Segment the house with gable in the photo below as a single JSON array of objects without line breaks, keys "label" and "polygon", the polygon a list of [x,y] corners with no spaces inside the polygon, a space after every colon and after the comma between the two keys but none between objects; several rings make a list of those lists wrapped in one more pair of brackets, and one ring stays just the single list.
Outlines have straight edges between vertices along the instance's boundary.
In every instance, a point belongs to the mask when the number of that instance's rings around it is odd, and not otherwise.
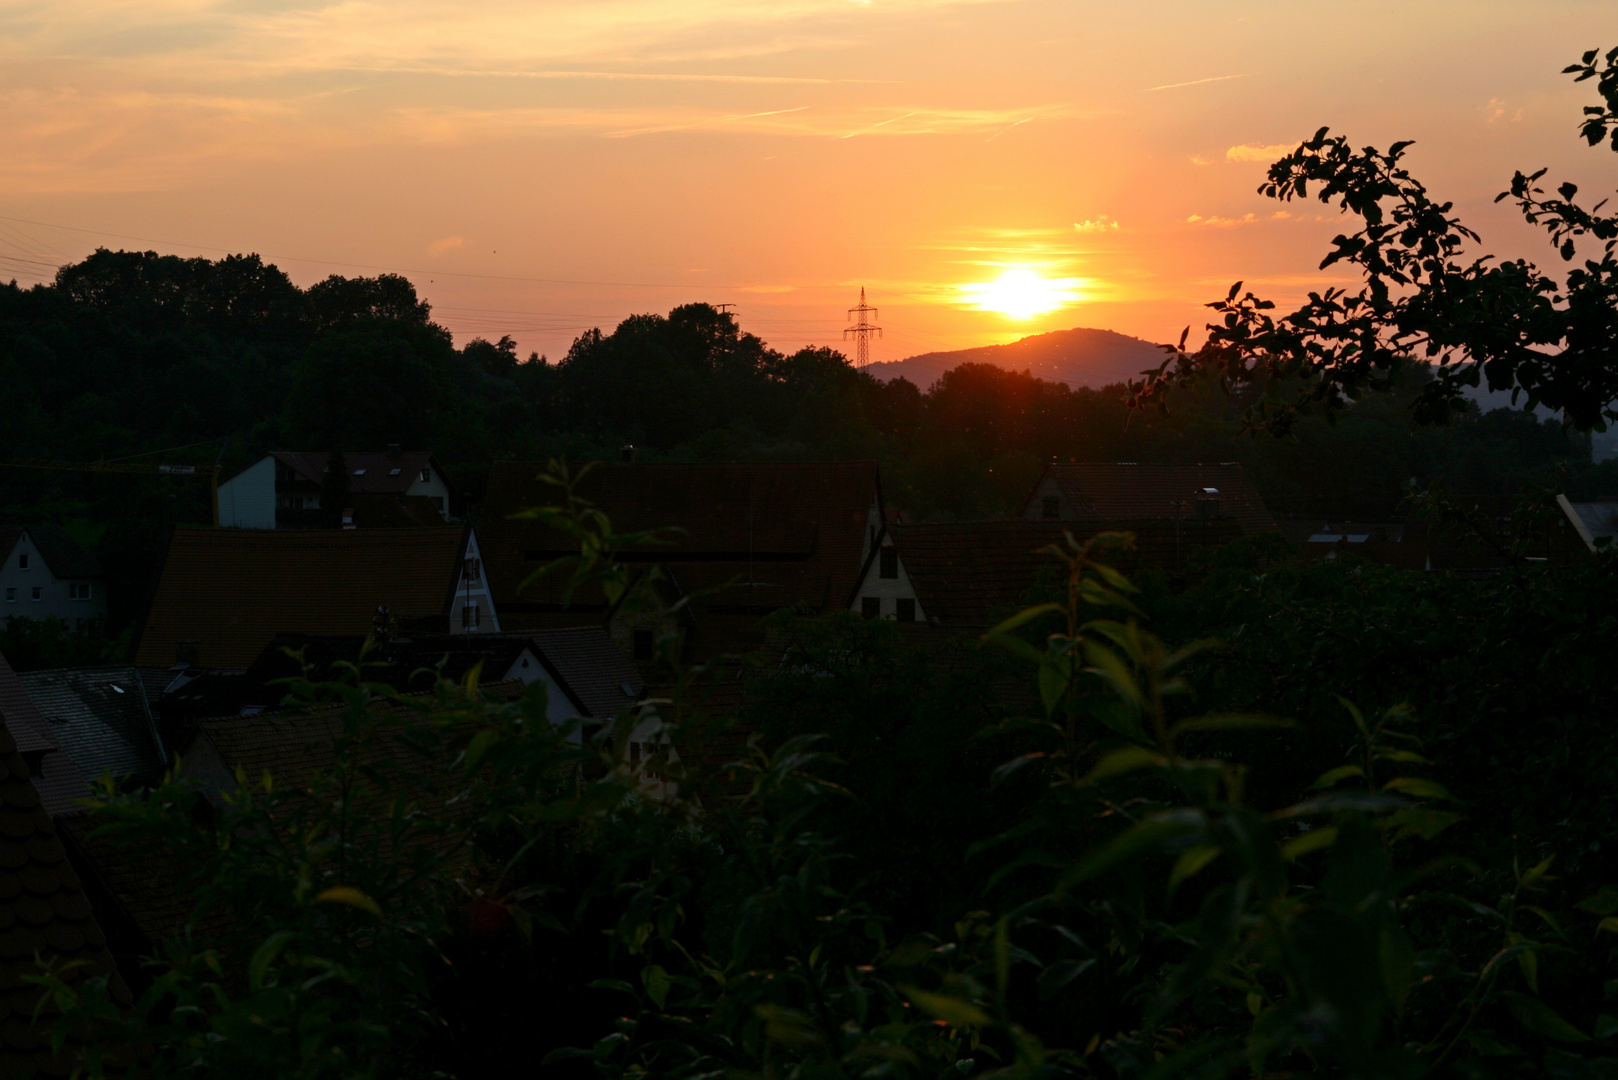
[{"label": "house with gable", "polygon": [[0,552],[4,553],[0,568],[0,618],[15,616],[36,619],[56,619],[71,631],[93,633],[104,623],[107,611],[105,574],[98,560],[83,549],[62,527],[52,525],[37,525],[0,531]]},{"label": "house with gable", "polygon": [[[449,520],[452,491],[437,460],[427,451],[403,451],[395,445],[382,452],[344,452],[343,457],[349,494],[343,524],[363,528],[443,524]],[[278,451],[268,454],[218,486],[219,525],[224,528],[303,529],[319,527],[323,519],[322,499],[330,480],[331,453]]]},{"label": "house with gable", "polygon": [[863,570],[848,607],[866,617],[978,631],[1015,612],[1036,583],[1058,584],[1063,566],[1047,549],[1054,545],[1065,547],[1067,534],[1081,542],[1103,532],[1127,532],[1135,537],[1132,549],[1109,552],[1107,562],[1126,572],[1146,568],[1180,572],[1197,546],[1226,543],[1243,535],[1239,522],[1226,518],[1202,522],[1190,530],[1164,520],[1081,521],[1008,519],[945,523],[894,523],[887,526]]},{"label": "house with gable", "polygon": [[629,656],[640,662],[651,662],[658,639],[671,634],[688,661],[751,649],[763,641],[760,617],[789,606],[817,613],[842,608],[882,530],[885,506],[875,462],[757,463],[675,463],[624,461],[593,465],[576,485],[576,494],[605,513],[618,534],[664,529],[657,542],[616,552],[616,560],[639,573],[658,568],[650,607],[610,603],[598,586],[584,585],[569,595],[566,571],[534,576],[549,564],[579,554],[576,540],[542,521],[514,517],[527,509],[557,504],[561,489],[541,479],[546,467],[536,463],[496,463],[480,520],[494,598],[506,629],[534,630],[573,625],[603,625]]},{"label": "house with gable", "polygon": [[403,630],[466,634],[499,633],[501,626],[487,580],[479,539],[470,526],[441,526],[410,529],[328,530],[175,529],[158,584],[134,648],[135,664],[141,668],[198,667],[243,670],[281,633],[359,636]]},{"label": "house with gable", "polygon": [[1230,519],[1238,523],[1244,536],[1278,531],[1276,523],[1242,466],[1236,462],[1183,464],[1078,462],[1072,463],[1051,462],[1028,497],[1019,516],[1028,520],[1095,522],[1156,520],[1189,523]]}]

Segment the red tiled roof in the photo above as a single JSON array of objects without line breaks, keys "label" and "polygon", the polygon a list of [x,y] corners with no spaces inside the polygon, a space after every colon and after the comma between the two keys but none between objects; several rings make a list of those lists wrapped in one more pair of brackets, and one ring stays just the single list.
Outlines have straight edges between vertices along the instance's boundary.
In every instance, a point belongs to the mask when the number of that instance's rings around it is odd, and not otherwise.
[{"label": "red tiled roof", "polygon": [[887,527],[924,615],[952,625],[986,625],[992,618],[1012,614],[1027,592],[1043,576],[1058,582],[1063,564],[1041,549],[1065,543],[1065,531],[1081,541],[1102,532],[1127,532],[1135,535],[1135,550],[1115,553],[1106,561],[1126,571],[1138,568],[1179,569],[1195,548],[1228,542],[1241,536],[1236,521],[1186,521],[1176,533],[1175,522],[1151,521],[1074,522],[1015,520],[893,525]]},{"label": "red tiled roof", "polygon": [[94,974],[110,974],[114,1000],[127,1006],[131,997],[106,947],[106,939],[35,785],[11,731],[28,723],[15,719],[14,707],[22,691],[8,665],[0,657],[0,1076],[68,1075],[79,1047],[73,1043],[61,1058],[50,1053],[48,1028],[52,1020],[49,1009],[36,1024],[32,1014],[44,991],[21,981],[23,975],[37,973],[36,955],[51,961],[85,963],[71,978],[78,979]]},{"label": "red tiled roof", "polygon": [[[709,464],[631,462],[597,464],[579,484],[576,493],[605,511],[618,533],[672,527],[683,529],[669,543],[623,552],[624,562],[663,564],[687,596],[718,590],[697,600],[699,609],[765,612],[800,602],[818,611],[843,606],[859,573],[870,509],[881,504],[878,468],[873,462]],[[519,510],[560,503],[560,489],[538,479],[545,467],[531,463],[496,463],[478,532],[498,611],[555,608],[561,598],[563,578],[547,576],[519,594],[518,585],[546,562],[578,551],[570,538],[537,522],[509,520]],[[599,594],[577,600],[599,602]]]},{"label": "red tiled roof", "polygon": [[[1197,513],[1195,502],[1208,487],[1218,491],[1205,497],[1218,499],[1220,516],[1237,519],[1248,536],[1277,530],[1277,525],[1239,463],[1196,464],[1052,463],[1047,467],[1049,476],[1053,476],[1080,520],[1131,520],[1193,518]],[[1023,514],[1029,517],[1036,496],[1031,495]]]},{"label": "red tiled roof", "polygon": [[157,667],[175,662],[180,640],[196,641],[198,663],[215,667],[247,667],[276,633],[366,636],[372,630],[376,606],[386,604],[396,620],[442,615],[448,608],[468,530],[458,525],[407,529],[349,530],[238,530],[175,529],[160,582],[138,642],[135,663]]},{"label": "red tiled roof", "polygon": [[[431,453],[426,451],[403,451],[397,454],[382,452],[345,452],[344,456],[349,476],[350,492],[356,494],[402,494],[415,482],[422,468],[431,467],[436,475],[447,483]],[[331,454],[326,452],[295,452],[275,451],[271,455],[307,481],[316,485],[322,484]]]},{"label": "red tiled roof", "polygon": [[53,817],[82,813],[78,801],[90,797],[92,791],[85,778],[50,730],[49,725],[29,695],[26,688],[4,658],[0,655],[0,716],[6,723],[16,752],[36,759],[40,773],[35,779],[44,809]]}]

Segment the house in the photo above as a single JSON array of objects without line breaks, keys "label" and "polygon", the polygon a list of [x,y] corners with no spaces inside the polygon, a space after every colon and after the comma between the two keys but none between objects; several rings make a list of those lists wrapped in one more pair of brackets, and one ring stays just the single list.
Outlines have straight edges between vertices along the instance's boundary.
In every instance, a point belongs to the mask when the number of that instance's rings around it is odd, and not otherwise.
[{"label": "house", "polygon": [[53,818],[64,818],[82,814],[84,809],[80,801],[91,797],[92,789],[70,755],[55,736],[44,716],[30,698],[22,682],[6,661],[0,656],[0,718],[4,718],[11,742],[38,794],[43,811]]},{"label": "house", "polygon": [[1569,501],[1566,495],[1557,495],[1557,504],[1587,550],[1594,552],[1601,548],[1610,548],[1618,538],[1618,499],[1576,503]]},{"label": "house", "polygon": [[[343,456],[348,477],[348,522],[360,528],[443,523],[449,520],[451,490],[433,454],[425,451],[403,451],[394,445],[384,452],[345,452]],[[291,529],[319,527],[323,519],[321,500],[329,481],[329,452],[283,452],[271,452],[218,486],[219,525],[226,528]]]},{"label": "house", "polygon": [[[440,677],[459,684],[477,666],[483,682],[509,681],[528,685],[541,680],[548,686],[548,718],[559,724],[575,718],[607,720],[639,700],[645,688],[641,676],[601,627],[572,628],[501,634],[400,634],[371,639],[372,650],[364,656],[363,678],[405,692],[427,692]],[[177,743],[200,721],[223,716],[256,715],[282,708],[289,692],[285,681],[302,676],[306,666],[314,679],[339,678],[335,664],[360,662],[364,637],[288,634],[274,637],[245,671],[231,675],[217,674],[192,680],[179,673],[158,703],[166,732]]]},{"label": "house", "polygon": [[757,620],[770,612],[793,605],[816,613],[842,608],[883,526],[884,508],[877,466],[872,462],[794,463],[659,463],[624,461],[593,465],[577,484],[576,495],[604,511],[619,534],[662,529],[661,542],[625,548],[615,554],[619,563],[642,574],[661,567],[652,606],[635,610],[609,603],[599,586],[583,586],[568,598],[565,572],[529,579],[555,561],[579,554],[578,541],[541,521],[514,519],[522,510],[557,504],[561,489],[541,479],[545,467],[534,463],[496,463],[480,521],[494,599],[507,629],[534,629],[583,624],[604,625],[632,658],[650,662],[657,638],[672,633],[688,661],[749,649],[763,640]]},{"label": "house", "polygon": [[159,780],[168,762],[140,672],[129,666],[100,666],[25,672],[17,676],[48,729],[85,778],[93,782],[109,774],[122,788],[135,787]]},{"label": "house", "polygon": [[37,619],[55,618],[72,631],[94,633],[105,621],[107,607],[104,572],[99,562],[57,525],[38,525],[0,531],[0,552],[4,552],[4,561],[0,565],[0,595],[5,599],[0,618],[15,616]]},{"label": "house", "polygon": [[1226,543],[1243,535],[1239,523],[1229,518],[1179,522],[1161,520],[1086,522],[1015,519],[949,523],[889,524],[866,565],[848,606],[866,617],[950,627],[983,629],[1029,602],[1027,594],[1037,583],[1059,584],[1064,566],[1046,550],[1053,545],[1065,546],[1068,532],[1081,542],[1101,532],[1128,532],[1135,536],[1134,550],[1110,552],[1106,562],[1126,572],[1146,568],[1181,571],[1196,548]]},{"label": "house", "polygon": [[471,634],[500,632],[500,621],[490,595],[478,540],[470,526],[441,526],[412,529],[328,530],[175,529],[158,584],[134,649],[136,666],[159,669],[181,663],[200,667],[246,669],[277,634],[289,633],[362,636],[395,628]]},{"label": "house", "polygon": [[127,1008],[133,998],[115,963],[82,876],[85,869],[64,841],[46,804],[49,781],[40,778],[24,747],[37,742],[32,730],[39,718],[11,667],[0,656],[0,928],[0,982],[7,1019],[0,1027],[0,1076],[66,1076],[81,1064],[82,1043],[72,1038],[59,1056],[51,1051],[49,1029],[55,1019],[53,1003],[46,997],[38,1020],[33,1015],[46,990],[23,982],[23,976],[37,974],[39,960],[77,965],[66,970],[72,981],[95,975],[110,975],[109,988],[114,1003]]},{"label": "house", "polygon": [[1277,526],[1239,462],[1210,464],[1084,463],[1049,463],[1018,516],[1031,520],[1104,521],[1231,519],[1239,523],[1245,536],[1277,531]]}]

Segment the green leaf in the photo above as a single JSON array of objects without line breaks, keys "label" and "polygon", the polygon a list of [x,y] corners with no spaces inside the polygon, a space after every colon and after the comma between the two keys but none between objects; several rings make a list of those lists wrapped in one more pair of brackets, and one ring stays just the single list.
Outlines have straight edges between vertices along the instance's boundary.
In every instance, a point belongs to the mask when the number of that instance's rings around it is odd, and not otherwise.
[{"label": "green leaf", "polygon": [[1150,817],[1134,825],[1088,856],[1062,878],[1059,888],[1064,889],[1099,876],[1119,863],[1145,852],[1156,849],[1167,843],[1201,831],[1206,827],[1206,819],[1198,810],[1182,809]]},{"label": "green leaf", "polygon": [[1332,787],[1346,779],[1357,777],[1363,778],[1364,772],[1360,766],[1354,765],[1345,765],[1330,770],[1320,776],[1312,785],[1312,789],[1318,790]]},{"label": "green leaf", "polygon": [[1073,658],[1068,655],[1054,656],[1047,656],[1042,659],[1038,673],[1038,685],[1042,704],[1048,717],[1053,714],[1072,684]]},{"label": "green leaf", "polygon": [[649,997],[660,1011],[665,1008],[667,996],[672,983],[669,973],[662,967],[654,964],[642,969],[641,978]]},{"label": "green leaf", "polygon": [[1513,992],[1506,992],[1502,996],[1511,1012],[1525,1027],[1539,1035],[1562,1042],[1575,1043],[1590,1041],[1590,1037],[1571,1024],[1549,1006],[1535,997]]},{"label": "green leaf", "polygon": [[264,988],[266,973],[284,948],[296,936],[294,931],[284,930],[272,935],[259,945],[251,957],[248,971],[250,989],[256,992]]},{"label": "green leaf", "polygon": [[1370,735],[1362,712],[1354,703],[1341,695],[1336,698],[1350,714],[1358,730],[1364,735]]},{"label": "green leaf", "polygon": [[496,731],[486,729],[477,733],[470,742],[466,751],[464,768],[467,773],[475,772],[499,740],[499,735]]},{"label": "green leaf", "polygon": [[1047,603],[1026,609],[998,624],[983,635],[985,639],[1005,636],[1022,626],[1046,614],[1063,613],[1065,609],[1061,605],[1054,603]]},{"label": "green leaf", "polygon": [[1188,849],[1180,855],[1170,873],[1167,888],[1168,892],[1172,894],[1179,884],[1198,873],[1209,865],[1221,854],[1223,849],[1214,845],[1201,845]]},{"label": "green leaf", "polygon": [[364,910],[379,918],[383,912],[377,902],[359,889],[345,886],[328,888],[315,897],[315,903],[338,903]]},{"label": "green leaf", "polygon": [[1049,1000],[1096,963],[1094,957],[1081,960],[1063,960],[1051,965],[1041,972],[1036,981],[1037,990],[1041,1001]]},{"label": "green leaf", "polygon": [[1402,793],[1412,797],[1454,800],[1453,796],[1439,784],[1429,779],[1413,777],[1401,777],[1388,781],[1381,790]]},{"label": "green leaf", "polygon": [[914,1004],[929,1015],[958,1027],[990,1027],[993,1021],[981,1007],[970,1001],[909,986],[902,985],[898,988]]},{"label": "green leaf", "polygon": [[1093,671],[1111,683],[1118,695],[1137,708],[1142,707],[1144,699],[1133,673],[1118,654],[1110,649],[1095,642],[1086,640],[1084,644],[1085,657]]},{"label": "green leaf", "polygon": [[1381,824],[1394,828],[1393,842],[1412,836],[1419,836],[1425,840],[1432,840],[1450,826],[1464,819],[1464,815],[1425,806],[1412,806],[1397,811],[1383,819]]},{"label": "green leaf", "polygon": [[1386,749],[1378,752],[1373,756],[1377,760],[1386,760],[1401,763],[1427,765],[1431,762],[1421,755],[1412,751],[1400,749]]},{"label": "green leaf", "polygon": [[1143,768],[1163,766],[1166,762],[1164,758],[1154,750],[1139,746],[1127,746],[1115,750],[1103,757],[1083,779],[1080,784],[1088,784]]},{"label": "green leaf", "polygon": [[1596,1019],[1593,1030],[1594,1037],[1598,1039],[1608,1039],[1618,1034],[1618,1017],[1602,1013]]},{"label": "green leaf", "polygon": [[602,978],[593,981],[588,984],[588,988],[595,989],[616,991],[635,996],[635,992],[631,984],[621,979]]},{"label": "green leaf", "polygon": [[1606,931],[1618,933],[1618,916],[1610,916],[1601,920],[1596,929],[1597,934],[1603,931]]},{"label": "green leaf", "polygon": [[1306,854],[1329,847],[1337,841],[1338,829],[1334,826],[1325,826],[1313,829],[1299,836],[1288,839],[1282,843],[1280,848],[1283,859],[1294,861]]},{"label": "green leaf", "polygon": [[1590,914],[1606,916],[1618,913],[1618,886],[1609,884],[1603,886],[1595,893],[1574,905],[1576,909]]},{"label": "green leaf", "polygon": [[1182,721],[1172,727],[1170,734],[1171,738],[1188,731],[1212,731],[1292,728],[1298,726],[1291,720],[1254,714],[1211,714]]}]

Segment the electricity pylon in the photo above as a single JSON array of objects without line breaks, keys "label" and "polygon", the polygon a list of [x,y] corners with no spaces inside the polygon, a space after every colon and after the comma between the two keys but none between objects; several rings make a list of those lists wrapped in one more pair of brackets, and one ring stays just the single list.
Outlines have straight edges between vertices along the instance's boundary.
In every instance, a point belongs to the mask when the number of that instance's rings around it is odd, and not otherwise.
[{"label": "electricity pylon", "polygon": [[869,363],[869,339],[873,334],[880,339],[882,335],[882,328],[871,323],[870,318],[878,317],[878,309],[867,305],[863,286],[860,292],[860,301],[858,307],[848,310],[848,318],[855,320],[854,324],[843,331],[845,341],[852,335],[855,341],[855,368],[862,371]]}]

